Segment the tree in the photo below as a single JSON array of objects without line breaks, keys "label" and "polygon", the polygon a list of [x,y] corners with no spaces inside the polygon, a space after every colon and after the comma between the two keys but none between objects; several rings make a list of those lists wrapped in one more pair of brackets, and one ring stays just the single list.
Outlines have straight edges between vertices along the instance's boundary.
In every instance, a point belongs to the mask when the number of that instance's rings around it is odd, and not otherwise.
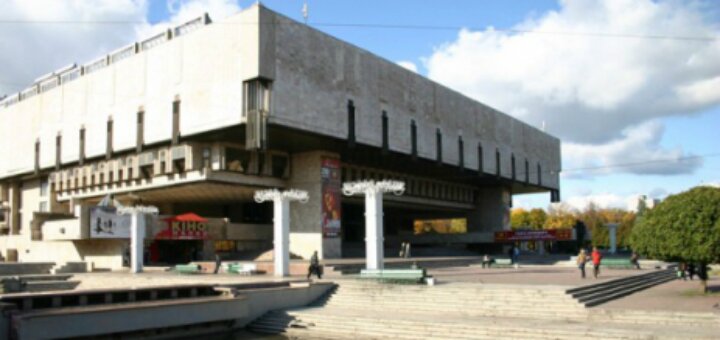
[{"label": "tree", "polygon": [[511,211],[511,229],[521,229],[529,227],[529,212],[521,208],[516,208]]},{"label": "tree", "polygon": [[545,224],[547,217],[547,215],[543,209],[538,208],[534,208],[529,212],[528,219],[528,224],[531,229],[538,230],[542,229]]},{"label": "tree", "polygon": [[635,251],[651,257],[669,261],[679,261],[696,263],[700,265],[701,281],[703,291],[707,293],[707,277],[705,270],[707,264],[720,261],[720,188],[704,187],[697,187],[690,190],[670,197],[652,209],[646,210],[634,227],[631,236],[631,243]]},{"label": "tree", "polygon": [[567,229],[572,228],[575,224],[577,219],[575,211],[569,206],[565,204],[555,204],[550,206],[545,223],[544,229]]}]

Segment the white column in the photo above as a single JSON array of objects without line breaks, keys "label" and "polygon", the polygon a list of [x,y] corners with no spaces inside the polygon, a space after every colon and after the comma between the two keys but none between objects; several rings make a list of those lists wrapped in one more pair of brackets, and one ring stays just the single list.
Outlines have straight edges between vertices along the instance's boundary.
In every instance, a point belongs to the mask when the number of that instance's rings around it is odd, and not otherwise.
[{"label": "white column", "polygon": [[365,204],[366,232],[366,269],[383,269],[384,248],[383,229],[383,193],[376,190],[368,190],[366,194]]},{"label": "white column", "polygon": [[611,255],[616,253],[617,242],[616,237],[617,225],[615,224],[607,224],[609,236],[610,246],[610,251]]},{"label": "white column", "polygon": [[273,201],[274,209],[274,275],[277,277],[283,277],[289,275],[289,200],[281,198],[279,198]]},{"label": "white column", "polygon": [[143,259],[144,253],[143,249],[144,245],[145,229],[145,225],[144,214],[138,211],[134,211],[131,216],[131,271],[133,273],[139,273],[143,271]]}]

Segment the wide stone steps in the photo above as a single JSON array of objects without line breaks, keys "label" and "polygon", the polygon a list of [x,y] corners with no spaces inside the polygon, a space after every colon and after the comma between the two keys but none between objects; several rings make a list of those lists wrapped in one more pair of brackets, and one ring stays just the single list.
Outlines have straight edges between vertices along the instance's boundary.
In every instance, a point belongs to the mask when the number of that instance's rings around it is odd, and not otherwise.
[{"label": "wide stone steps", "polygon": [[[588,323],[558,324],[552,322],[522,319],[481,318],[459,321],[442,318],[425,318],[409,317],[404,319],[396,314],[384,313],[385,317],[379,318],[343,313],[335,311],[294,310],[286,313],[273,313],[265,317],[262,322],[254,323],[251,330],[258,332],[277,333],[282,330],[291,337],[310,338],[322,334],[344,336],[351,334],[361,338],[446,339],[495,339],[499,338],[534,339],[576,339],[584,337],[610,339],[649,339],[649,333],[635,327],[617,328],[591,327]],[[669,330],[665,338],[685,338],[693,333],[680,333]]]},{"label": "wide stone steps", "polygon": [[651,287],[673,280],[675,274],[672,268],[667,270],[662,270],[645,274],[627,277],[601,283],[567,290],[567,293],[576,299],[581,303],[588,307],[596,306],[603,303],[614,300]]}]

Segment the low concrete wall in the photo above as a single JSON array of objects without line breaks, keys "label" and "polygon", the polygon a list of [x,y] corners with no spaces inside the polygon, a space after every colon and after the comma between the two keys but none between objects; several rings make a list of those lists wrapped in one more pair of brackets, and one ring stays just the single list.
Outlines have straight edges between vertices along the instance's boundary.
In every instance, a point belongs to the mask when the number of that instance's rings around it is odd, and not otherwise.
[{"label": "low concrete wall", "polygon": [[37,274],[49,274],[51,269],[55,266],[55,262],[27,262],[25,263],[0,263],[0,276],[16,275]]},{"label": "low concrete wall", "polygon": [[317,300],[336,285],[333,283],[292,283],[290,288],[265,289],[255,290],[243,290],[242,295],[246,297],[248,305],[248,315],[244,318],[236,320],[236,327],[244,327],[251,322],[268,312],[274,310],[285,309],[306,306]]}]

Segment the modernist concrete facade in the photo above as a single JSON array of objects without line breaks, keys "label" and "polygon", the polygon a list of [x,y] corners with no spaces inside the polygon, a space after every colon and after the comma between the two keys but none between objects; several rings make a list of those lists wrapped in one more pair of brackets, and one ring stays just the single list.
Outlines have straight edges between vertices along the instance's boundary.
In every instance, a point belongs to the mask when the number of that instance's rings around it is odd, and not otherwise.
[{"label": "modernist concrete facade", "polygon": [[[207,237],[195,244],[209,258],[220,241],[228,241],[235,252],[271,248],[271,208],[251,202],[253,191],[265,188],[295,188],[309,191],[310,202],[291,206],[290,252],[305,258],[318,249],[324,258],[340,257],[352,242],[363,242],[361,198],[342,198],[330,188],[343,181],[388,178],[406,181],[407,191],[403,197],[386,197],[386,243],[402,239],[417,242],[492,243],[492,231],[508,228],[508,211],[513,193],[549,192],[558,200],[561,142],[548,134],[361,49],[257,5],[223,21],[212,23],[207,16],[118,50],[89,63],[68,68],[46,76],[22,92],[0,102],[0,200],[2,206],[0,251],[5,258],[22,261],[87,261],[98,267],[116,268],[122,264],[121,255],[128,240],[93,238],[87,210],[108,193],[127,205],[140,202],[159,206],[161,216],[194,212],[215,222]],[[467,233],[448,235],[412,235],[413,218],[467,218]],[[322,231],[327,218],[341,221],[338,234]],[[328,208],[337,199],[341,208],[328,218]]]}]

